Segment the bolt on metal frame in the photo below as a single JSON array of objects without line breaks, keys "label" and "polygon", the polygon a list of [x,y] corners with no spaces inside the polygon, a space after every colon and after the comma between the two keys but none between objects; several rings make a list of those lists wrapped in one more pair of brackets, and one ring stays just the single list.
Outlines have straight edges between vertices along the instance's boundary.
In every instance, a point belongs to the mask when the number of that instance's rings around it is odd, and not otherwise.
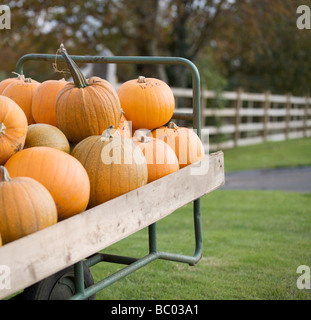
[{"label": "bolt on metal frame", "polygon": [[[157,227],[155,222],[148,227],[149,243],[149,254],[141,258],[137,258],[107,254],[103,253],[97,253],[87,258],[83,261],[78,262],[74,265],[75,281],[75,294],[69,299],[74,300],[83,300],[93,295],[97,292],[139,269],[157,259],[161,259],[179,262],[187,263],[192,266],[198,263],[202,256],[203,248],[203,243],[201,219],[201,211],[200,199],[193,201],[194,230],[195,234],[195,250],[193,256],[188,256],[180,254],[158,251],[157,246]],[[198,70],[194,63],[187,59],[178,57],[134,56],[84,56],[70,55],[74,61],[84,63],[103,63],[126,64],[160,64],[183,65],[191,71],[192,77],[193,101],[193,114],[187,114],[175,110],[173,117],[175,119],[193,120],[193,127],[201,138],[200,117],[200,75]],[[84,262],[88,268],[100,262],[108,262],[127,265],[127,266],[100,281],[89,287],[85,288],[84,281],[83,264]],[[16,65],[16,72],[23,75],[23,67],[26,61],[63,61],[62,56],[53,54],[27,54],[20,58]]]}]

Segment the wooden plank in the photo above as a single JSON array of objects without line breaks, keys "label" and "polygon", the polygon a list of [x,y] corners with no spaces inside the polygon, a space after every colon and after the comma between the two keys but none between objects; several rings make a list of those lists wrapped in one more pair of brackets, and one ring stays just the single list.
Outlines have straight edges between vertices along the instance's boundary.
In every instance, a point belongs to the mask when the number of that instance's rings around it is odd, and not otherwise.
[{"label": "wooden plank", "polygon": [[266,112],[268,112],[268,116],[271,117],[281,117],[286,116],[286,110],[284,109],[270,109]]},{"label": "wooden plank", "polygon": [[263,116],[264,114],[264,110],[260,108],[242,108],[240,111],[241,116],[254,117],[254,116],[258,117],[259,116]]},{"label": "wooden plank", "polygon": [[306,98],[304,97],[292,96],[291,99],[291,103],[294,104],[300,104],[304,105],[306,102]]},{"label": "wooden plank", "polygon": [[267,125],[268,130],[272,130],[285,129],[286,127],[286,122],[284,121],[282,122],[268,122]]},{"label": "wooden plank", "polygon": [[265,95],[260,93],[261,94],[253,93],[249,93],[243,92],[241,98],[245,101],[262,102],[265,100]]},{"label": "wooden plank", "polygon": [[245,124],[240,124],[240,131],[242,132],[259,131],[263,130],[263,123],[243,123]]},{"label": "wooden plank", "polygon": [[206,157],[201,161],[180,170],[174,173],[82,213],[50,227],[0,247],[0,264],[8,267],[10,271],[10,289],[0,289],[0,298],[3,298],[53,274],[107,247],[165,217],[184,205],[216,189],[224,184],[224,157],[222,151]]},{"label": "wooden plank", "polygon": [[296,120],[294,121],[290,121],[289,126],[289,128],[299,128],[303,129],[304,125],[304,121],[302,120]]},{"label": "wooden plank", "polygon": [[305,109],[290,109],[290,116],[299,116],[303,117],[305,113],[304,110]]},{"label": "wooden plank", "polygon": [[234,117],[236,114],[236,110],[233,108],[227,108],[223,109],[205,109],[204,114],[205,117],[211,116],[226,117]]}]

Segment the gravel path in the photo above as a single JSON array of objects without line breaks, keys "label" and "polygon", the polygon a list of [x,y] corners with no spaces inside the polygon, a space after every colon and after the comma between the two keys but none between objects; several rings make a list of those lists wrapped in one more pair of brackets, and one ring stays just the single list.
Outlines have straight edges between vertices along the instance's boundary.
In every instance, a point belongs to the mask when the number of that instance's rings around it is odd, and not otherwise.
[{"label": "gravel path", "polygon": [[293,168],[288,168],[268,169],[247,171],[243,171],[226,173],[225,178],[226,178],[226,182],[222,189],[237,189],[276,190],[311,193],[311,167],[297,167]]}]

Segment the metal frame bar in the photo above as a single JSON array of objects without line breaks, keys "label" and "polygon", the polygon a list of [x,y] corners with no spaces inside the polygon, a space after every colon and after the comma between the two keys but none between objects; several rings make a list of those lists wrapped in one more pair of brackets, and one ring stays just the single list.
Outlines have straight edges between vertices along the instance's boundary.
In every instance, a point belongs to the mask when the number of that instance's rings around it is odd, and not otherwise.
[{"label": "metal frame bar", "polygon": [[[195,236],[195,249],[193,257],[179,254],[158,251],[157,246],[157,234],[156,223],[151,224],[148,228],[149,242],[149,254],[139,259],[130,257],[98,253],[86,259],[84,263],[89,267],[101,262],[108,262],[128,265],[127,266],[89,287],[85,288],[84,283],[83,264],[82,260],[74,265],[76,294],[70,300],[80,300],[85,299],[108,286],[157,259],[161,259],[186,263],[192,266],[198,263],[202,256],[203,246],[203,241],[201,221],[201,210],[200,199],[196,199],[193,203],[194,226]],[[186,67],[191,71],[192,77],[193,99],[193,111],[192,115],[175,111],[173,117],[175,119],[193,120],[193,128],[197,130],[198,137],[201,137],[200,119],[200,75],[196,66],[189,60],[184,58],[174,57],[117,56],[76,56],[72,55],[71,58],[78,62],[87,63],[146,64],[167,64],[182,65]],[[46,54],[27,54],[20,58],[16,66],[16,72],[23,75],[23,67],[25,62],[33,60],[38,61],[48,61],[63,60],[62,56]]]}]

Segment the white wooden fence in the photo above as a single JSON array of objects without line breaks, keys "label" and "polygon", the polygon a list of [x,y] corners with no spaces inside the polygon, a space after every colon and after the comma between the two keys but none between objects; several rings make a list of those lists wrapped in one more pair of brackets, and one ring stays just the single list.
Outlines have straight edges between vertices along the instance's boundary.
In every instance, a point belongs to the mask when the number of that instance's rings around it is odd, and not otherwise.
[{"label": "white wooden fence", "polygon": [[[311,137],[311,110],[310,106],[311,98],[288,95],[274,95],[269,92],[263,93],[244,93],[241,89],[235,92],[224,92],[219,95],[212,91],[206,90],[201,90],[201,112],[202,140],[207,149],[209,143],[209,150],[223,149],[238,146],[255,144],[265,141],[276,141],[307,137]],[[192,90],[188,89],[172,88],[176,98],[192,98]],[[180,108],[177,110],[188,113],[192,112],[191,108]],[[215,125],[216,119],[218,120],[218,125]],[[221,100],[221,109],[219,106]]]}]

